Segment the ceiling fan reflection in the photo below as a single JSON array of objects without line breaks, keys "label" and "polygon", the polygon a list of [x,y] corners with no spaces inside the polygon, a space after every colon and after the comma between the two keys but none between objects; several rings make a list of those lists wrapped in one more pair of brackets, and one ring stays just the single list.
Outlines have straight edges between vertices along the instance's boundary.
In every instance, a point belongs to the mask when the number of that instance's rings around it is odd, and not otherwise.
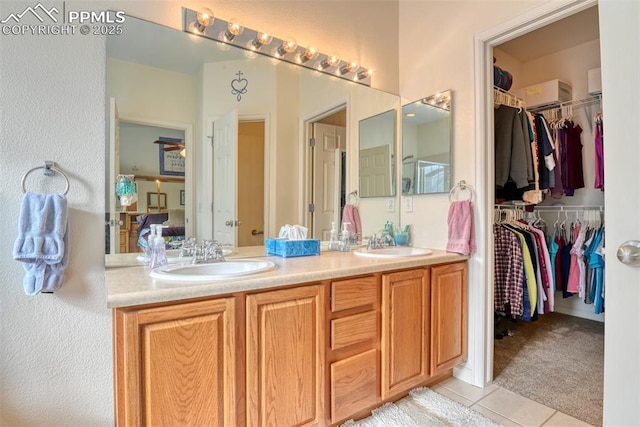
[{"label": "ceiling fan reflection", "polygon": [[154,143],[167,146],[163,147],[163,151],[176,151],[180,150],[180,151],[185,149],[184,141],[177,142],[171,141],[156,140]]}]

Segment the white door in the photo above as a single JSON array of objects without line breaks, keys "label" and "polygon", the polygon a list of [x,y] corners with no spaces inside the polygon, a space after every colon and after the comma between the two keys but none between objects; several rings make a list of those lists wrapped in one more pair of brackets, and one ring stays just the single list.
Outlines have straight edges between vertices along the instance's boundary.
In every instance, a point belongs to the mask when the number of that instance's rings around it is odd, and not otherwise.
[{"label": "white door", "polygon": [[360,170],[359,174],[360,184],[360,196],[364,197],[387,196],[391,194],[390,149],[389,144],[360,150],[359,158],[360,164]]},{"label": "white door", "polygon": [[339,152],[345,148],[346,129],[343,127],[315,122],[314,127],[315,146],[314,151],[313,203],[315,207],[313,225],[313,237],[323,240],[329,240],[332,222],[337,220],[339,216],[340,198],[340,168],[335,159],[339,159]]},{"label": "white door", "polygon": [[604,425],[640,425],[640,268],[623,264],[616,258],[619,246],[630,240],[640,241],[640,175],[637,168],[640,163],[640,145],[637,134],[637,121],[640,116],[640,87],[638,83],[640,72],[640,31],[638,25],[640,14],[640,1],[622,2],[601,1],[599,5],[604,128],[605,194],[606,233],[605,238],[605,319],[604,392]]},{"label": "white door", "polygon": [[109,218],[110,236],[110,254],[115,254],[120,252],[120,218],[119,213],[116,208],[117,204],[117,197],[115,191],[115,185],[119,170],[119,117],[115,98],[110,98],[109,115],[109,145],[110,149],[109,160],[109,181],[107,184]]},{"label": "white door", "polygon": [[237,218],[237,201],[236,197],[237,185],[237,162],[238,118],[237,111],[234,110],[213,121],[213,237],[223,244],[236,246],[237,242],[236,227],[241,225]]}]

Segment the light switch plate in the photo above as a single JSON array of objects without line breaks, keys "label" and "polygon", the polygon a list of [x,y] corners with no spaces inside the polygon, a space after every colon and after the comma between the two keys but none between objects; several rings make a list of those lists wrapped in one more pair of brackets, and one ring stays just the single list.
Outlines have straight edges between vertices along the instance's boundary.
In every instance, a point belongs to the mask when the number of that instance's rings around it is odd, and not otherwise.
[{"label": "light switch plate", "polygon": [[389,198],[388,201],[388,212],[395,212],[395,199],[393,198]]},{"label": "light switch plate", "polygon": [[404,204],[404,212],[413,212],[413,198],[411,197],[405,197],[403,198]]}]

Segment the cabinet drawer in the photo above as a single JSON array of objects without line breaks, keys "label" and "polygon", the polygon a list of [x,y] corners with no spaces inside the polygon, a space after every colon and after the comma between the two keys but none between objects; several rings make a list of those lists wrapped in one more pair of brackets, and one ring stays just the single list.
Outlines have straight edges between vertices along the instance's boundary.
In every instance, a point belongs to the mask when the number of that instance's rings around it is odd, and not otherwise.
[{"label": "cabinet drawer", "polygon": [[350,416],[359,410],[374,405],[377,401],[377,350],[373,349],[368,351],[331,364],[331,417],[333,423]]},{"label": "cabinet drawer", "polygon": [[374,276],[370,276],[338,281],[331,282],[331,311],[333,312],[370,305],[374,306],[377,300],[377,278]]},{"label": "cabinet drawer", "polygon": [[331,349],[336,350],[366,340],[373,340],[377,337],[376,330],[376,311],[367,312],[338,319],[331,320]]}]

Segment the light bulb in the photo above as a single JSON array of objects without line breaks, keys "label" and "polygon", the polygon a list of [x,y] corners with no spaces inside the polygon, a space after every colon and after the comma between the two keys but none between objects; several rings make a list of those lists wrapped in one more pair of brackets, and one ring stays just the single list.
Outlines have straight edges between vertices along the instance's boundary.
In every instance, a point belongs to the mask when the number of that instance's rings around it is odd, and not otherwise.
[{"label": "light bulb", "polygon": [[355,62],[346,62],[345,65],[340,68],[340,74],[343,75],[344,75],[358,68],[358,64]]},{"label": "light bulb", "polygon": [[231,41],[238,35],[242,34],[244,29],[236,19],[233,18],[228,21],[227,29],[222,34],[222,39],[227,42]]},{"label": "light bulb", "polygon": [[277,48],[277,56],[282,57],[288,53],[292,53],[296,50],[297,46],[295,39],[289,38],[290,39],[283,40],[281,46]]},{"label": "light bulb", "polygon": [[212,24],[214,20],[214,14],[210,9],[206,8],[202,8],[197,12],[196,19],[198,23],[198,31],[204,32],[206,28]]},{"label": "light bulb", "polygon": [[373,70],[371,69],[365,69],[363,70],[358,72],[358,79],[361,80],[365,79],[369,77],[373,74]]},{"label": "light bulb", "polygon": [[251,45],[253,49],[258,49],[262,46],[264,45],[268,45],[272,41],[273,37],[267,33],[262,32],[258,32],[256,37],[251,43]]},{"label": "light bulb", "polygon": [[326,68],[334,66],[340,62],[340,59],[335,55],[330,55],[325,58],[320,64],[319,68],[322,70],[326,69]]},{"label": "light bulb", "polygon": [[317,57],[319,53],[315,47],[309,47],[305,49],[304,53],[301,54],[297,56],[296,61],[299,63],[303,64],[310,60],[314,59]]}]

